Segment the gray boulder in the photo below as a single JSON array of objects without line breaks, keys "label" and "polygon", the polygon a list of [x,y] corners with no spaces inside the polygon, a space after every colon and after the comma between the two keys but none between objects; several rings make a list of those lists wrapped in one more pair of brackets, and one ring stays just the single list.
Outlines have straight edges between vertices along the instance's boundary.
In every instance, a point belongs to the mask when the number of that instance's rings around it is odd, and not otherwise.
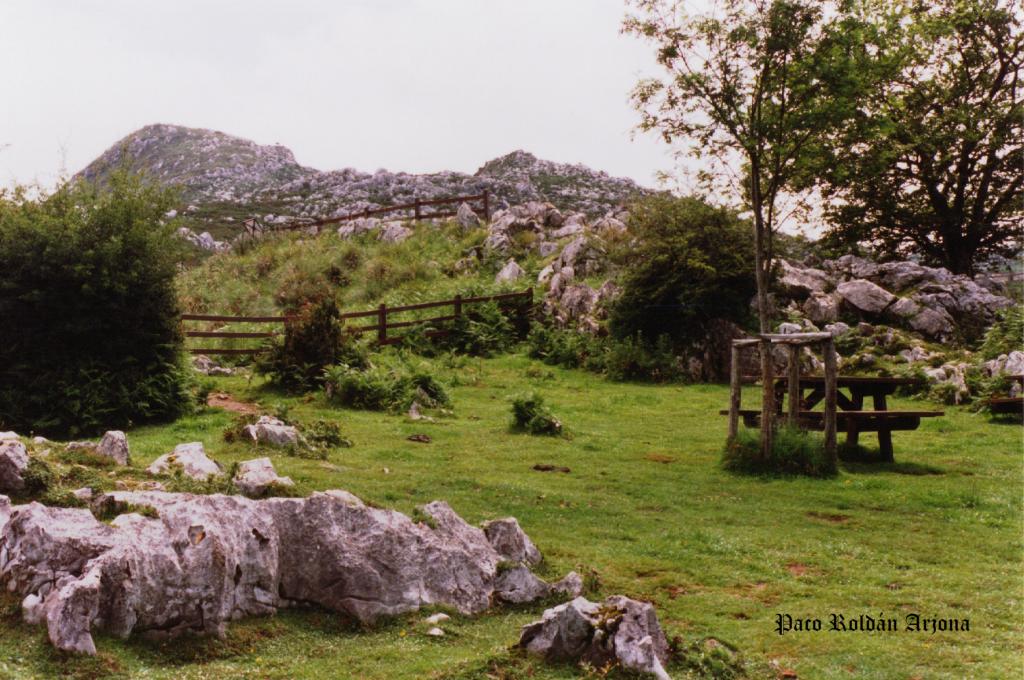
[{"label": "gray boulder", "polygon": [[19,436],[16,432],[10,431],[0,432],[0,441],[13,440],[18,440]]},{"label": "gray boulder", "polygon": [[514,259],[510,259],[498,273],[495,278],[495,283],[510,283],[518,280],[525,275],[525,271],[518,265]]},{"label": "gray boulder", "polygon": [[839,310],[839,304],[836,295],[819,292],[812,292],[803,303],[801,309],[804,315],[812,322],[819,325],[835,322],[838,318]]},{"label": "gray boulder", "polygon": [[839,284],[836,290],[841,299],[856,311],[872,315],[879,315],[896,300],[895,296],[877,285],[865,279],[858,279]]},{"label": "gray boulder", "polygon": [[910,327],[928,337],[939,340],[947,340],[955,335],[955,320],[943,309],[933,309],[926,307],[922,307],[912,316],[908,320]]},{"label": "gray boulder", "polygon": [[467,203],[464,202],[459,205],[456,216],[456,220],[461,227],[466,230],[474,229],[480,225],[480,220],[478,216]]},{"label": "gray boulder", "polygon": [[778,264],[779,271],[778,286],[789,296],[797,300],[802,300],[815,293],[823,293],[830,284],[830,279],[827,273],[818,269],[804,267],[779,259]]},{"label": "gray boulder", "polygon": [[179,469],[188,477],[201,481],[221,473],[221,466],[206,455],[203,445],[199,441],[177,445],[173,451],[156,459],[146,470],[148,474],[169,474],[175,469]]},{"label": "gray boulder", "polygon": [[242,434],[256,444],[263,444],[278,447],[286,447],[298,445],[300,441],[299,434],[296,428],[286,424],[282,421],[270,416],[264,415],[259,417],[255,424],[247,425],[242,429]]},{"label": "gray boulder", "polygon": [[613,596],[606,599],[603,604],[593,603],[581,597],[545,611],[541,620],[524,626],[518,644],[528,652],[551,662],[574,662],[585,661],[599,668],[615,662],[626,669],[652,675],[660,680],[671,680],[664,667],[668,660],[669,646],[658,620],[653,606],[621,596]]},{"label": "gray boulder", "polygon": [[582,578],[575,572],[571,572],[559,581],[550,584],[544,581],[531,572],[528,567],[521,565],[500,571],[495,581],[494,589],[496,598],[506,603],[519,604],[533,602],[556,594],[569,597],[578,597],[582,592]]},{"label": "gray boulder", "polygon": [[504,560],[534,566],[540,563],[543,559],[540,552],[522,529],[516,519],[511,517],[488,521],[481,526],[489,543]]},{"label": "gray boulder", "polygon": [[290,477],[282,477],[278,475],[269,457],[264,457],[257,459],[241,462],[232,481],[237,489],[243,494],[250,497],[263,497],[276,486],[293,487],[294,483]]},{"label": "gray boulder", "polygon": [[385,223],[378,235],[379,240],[386,243],[401,243],[413,234],[412,230],[404,226],[399,222],[393,221]]},{"label": "gray boulder", "polygon": [[119,466],[126,466],[130,464],[130,451],[128,442],[125,433],[121,431],[108,431],[103,436],[96,448],[95,453],[100,456],[114,460]]},{"label": "gray boulder", "polygon": [[19,440],[0,440],[0,492],[7,493],[24,491],[25,486],[24,475],[28,467],[29,457],[25,446]]}]

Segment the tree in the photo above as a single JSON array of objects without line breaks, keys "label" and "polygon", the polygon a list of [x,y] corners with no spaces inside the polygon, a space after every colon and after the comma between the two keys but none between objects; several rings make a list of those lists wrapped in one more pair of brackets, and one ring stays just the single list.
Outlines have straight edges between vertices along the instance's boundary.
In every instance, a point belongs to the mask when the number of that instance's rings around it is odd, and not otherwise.
[{"label": "tree", "polygon": [[[781,222],[780,207],[787,186],[801,174],[823,132],[851,114],[853,100],[848,93],[858,85],[851,75],[846,47],[851,36],[824,16],[825,3],[808,0],[722,0],[715,15],[689,14],[680,0],[629,0],[636,12],[626,17],[624,30],[654,43],[658,63],[668,72],[665,78],[642,80],[633,91],[633,100],[641,115],[641,129],[658,131],[666,142],[682,141],[694,153],[738,180],[737,192],[751,213],[754,227],[754,258],[760,332],[767,333],[771,325],[768,291],[773,258],[773,235]],[[770,451],[772,404],[770,356],[762,356],[762,372],[766,382],[762,446]]]},{"label": "tree", "polygon": [[829,237],[840,244],[867,244],[888,257],[904,257],[913,252],[956,273],[972,274],[979,259],[989,255],[1012,255],[1020,245],[1024,200],[1024,92],[1020,79],[1024,50],[1020,13],[999,0],[872,0],[864,4],[860,18],[870,48],[854,53],[860,72],[872,81],[859,98],[857,114],[823,145],[816,169],[832,224]]},{"label": "tree", "polygon": [[171,226],[163,223],[163,214],[171,204],[171,196],[123,173],[116,173],[103,191],[84,182],[63,187],[52,195],[35,198],[20,190],[0,199],[0,315],[5,331],[0,347],[0,426],[27,432],[77,436],[153,419],[174,417],[188,408],[190,401],[186,372],[181,363],[182,342],[174,283],[180,251]]}]

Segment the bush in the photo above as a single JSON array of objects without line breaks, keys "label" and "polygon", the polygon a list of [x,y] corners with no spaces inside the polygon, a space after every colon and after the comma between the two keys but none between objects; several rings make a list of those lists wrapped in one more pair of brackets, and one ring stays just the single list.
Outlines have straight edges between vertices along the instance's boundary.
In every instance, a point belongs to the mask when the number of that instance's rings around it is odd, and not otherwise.
[{"label": "bush", "polygon": [[808,432],[788,426],[782,426],[774,434],[772,451],[767,459],[762,458],[759,431],[754,429],[741,429],[734,440],[726,444],[722,461],[724,469],[736,472],[750,474],[800,475],[814,477],[833,477],[837,472],[835,464],[825,453],[823,437],[819,434]]},{"label": "bush", "polygon": [[698,342],[705,337],[708,322],[714,319],[725,319],[744,324],[750,316],[749,303],[755,292],[754,269],[752,259],[752,229],[732,211],[714,207],[698,198],[658,195],[638,201],[631,209],[629,227],[636,240],[612,256],[624,266],[621,278],[622,293],[610,306],[609,329],[615,338],[641,337],[651,339],[667,336],[675,347],[684,347]]},{"label": "bush", "polygon": [[344,333],[339,311],[335,302],[329,299],[307,305],[302,308],[296,318],[286,324],[284,337],[269,343],[268,351],[257,360],[256,367],[257,372],[268,375],[272,383],[292,392],[306,392],[322,384],[325,367],[341,363],[353,366],[365,366],[367,362],[365,349],[357,343],[352,335]]},{"label": "bush", "polygon": [[562,423],[555,417],[545,405],[542,397],[534,393],[529,395],[524,395],[514,398],[512,404],[512,430],[516,432],[524,432],[534,435],[558,435],[562,433],[563,429]]},{"label": "bush", "polygon": [[668,336],[662,334],[654,344],[647,344],[641,334],[619,340],[608,341],[605,351],[604,364],[605,373],[610,379],[619,381],[634,380],[648,380],[658,382],[672,380],[682,377],[680,362],[672,348],[672,343]]},{"label": "bush", "polygon": [[396,411],[408,409],[414,401],[427,408],[450,406],[450,398],[442,384],[426,372],[411,372],[403,368],[372,367],[361,369],[342,364],[326,370],[325,392],[330,400],[346,407],[369,410]]},{"label": "bush", "polygon": [[43,433],[57,437],[87,435],[116,427],[125,429],[139,422],[174,418],[191,408],[187,372],[181,359],[182,341],[174,282],[178,261],[185,250],[163,219],[173,197],[122,172],[116,172],[103,189],[83,182],[66,185],[51,195],[31,200],[23,190],[0,196],[0,259],[4,268],[0,284],[0,316],[6,329],[0,352],[0,423],[4,428]]},{"label": "bush", "polygon": [[449,333],[437,339],[437,345],[452,351],[473,356],[489,357],[509,350],[517,341],[516,329],[504,311],[494,301],[465,308],[464,313],[452,322]]},{"label": "bush", "polygon": [[1024,306],[1015,305],[999,312],[998,319],[986,332],[979,351],[985,359],[994,359],[1003,354],[1008,354],[1013,351],[1024,351]]}]

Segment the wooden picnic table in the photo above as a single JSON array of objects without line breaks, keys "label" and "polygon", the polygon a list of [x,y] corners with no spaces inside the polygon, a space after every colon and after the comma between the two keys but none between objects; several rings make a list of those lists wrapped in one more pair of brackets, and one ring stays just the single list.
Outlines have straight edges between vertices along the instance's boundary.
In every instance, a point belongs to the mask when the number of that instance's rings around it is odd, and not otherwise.
[{"label": "wooden picnic table", "polygon": [[[1024,395],[1018,396],[992,397],[988,399],[988,403],[991,413],[1002,415],[1015,415],[1024,417]],[[1015,375],[1011,374],[1004,377],[1020,383],[1024,387],[1024,375],[1019,374]]]},{"label": "wooden picnic table", "polygon": [[[888,461],[893,461],[892,431],[913,430],[919,427],[921,418],[943,416],[943,411],[889,411],[886,398],[902,386],[920,384],[918,380],[909,378],[850,376],[838,376],[836,399],[837,407],[837,429],[845,431],[848,444],[857,444],[860,432],[877,432],[881,459]],[[824,420],[824,412],[811,410],[825,399],[825,378],[821,376],[804,376],[799,379],[799,406],[797,416],[798,424],[809,429],[822,429]],[[783,414],[783,400],[789,392],[788,377],[782,376],[774,380],[775,401],[779,415]],[[740,411],[746,426],[756,426],[760,416],[760,411]],[[873,410],[864,410],[865,401],[871,397]]]}]

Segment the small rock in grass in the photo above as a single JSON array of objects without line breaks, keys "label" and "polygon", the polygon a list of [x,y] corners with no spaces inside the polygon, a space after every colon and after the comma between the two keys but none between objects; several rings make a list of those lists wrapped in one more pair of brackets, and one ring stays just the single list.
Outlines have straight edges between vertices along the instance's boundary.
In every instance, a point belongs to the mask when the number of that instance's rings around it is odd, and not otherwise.
[{"label": "small rock in grass", "polygon": [[437,613],[426,618],[425,621],[427,624],[434,625],[450,620],[450,616],[444,613]]},{"label": "small rock in grass", "polygon": [[150,474],[165,474],[171,472],[172,468],[180,468],[186,476],[201,481],[221,473],[221,466],[206,455],[205,450],[201,442],[193,442],[177,445],[173,452],[161,456],[145,470]]},{"label": "small rock in grass", "polygon": [[108,431],[103,436],[95,450],[96,454],[114,460],[118,465],[125,466],[129,464],[130,460],[130,452],[128,442],[125,433],[121,431]]},{"label": "small rock in grass", "polygon": [[294,482],[288,477],[279,477],[269,457],[264,457],[257,459],[241,462],[233,480],[234,485],[246,496],[255,497],[263,496],[276,485],[289,487],[294,486]]},{"label": "small rock in grass", "polygon": [[409,441],[421,443],[430,443],[432,440],[430,436],[425,434],[414,434],[407,437],[408,442]]},{"label": "small rock in grass", "polygon": [[446,634],[441,628],[437,627],[433,627],[426,632],[426,635],[434,637],[442,637]]}]

